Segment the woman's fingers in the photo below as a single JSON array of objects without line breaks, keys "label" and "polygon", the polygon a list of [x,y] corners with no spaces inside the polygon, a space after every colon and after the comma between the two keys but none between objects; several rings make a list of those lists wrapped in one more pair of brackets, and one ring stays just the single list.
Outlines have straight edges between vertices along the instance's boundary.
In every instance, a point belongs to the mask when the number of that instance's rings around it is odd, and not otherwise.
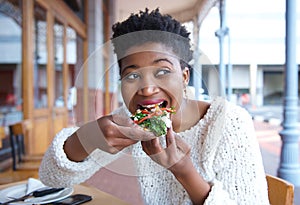
[{"label": "woman's fingers", "polygon": [[138,141],[134,141],[128,138],[115,138],[115,139],[110,141],[109,144],[110,145],[108,151],[110,153],[114,154],[124,149],[124,148],[136,143]]},{"label": "woman's fingers", "polygon": [[182,140],[180,136],[174,132],[171,124],[171,126],[168,130],[166,137],[166,141],[167,147],[169,147],[171,149],[176,149],[176,150],[181,152],[182,153],[186,153],[190,152],[190,146],[183,140]]},{"label": "woman's fingers", "polygon": [[189,155],[190,150],[190,146],[181,139],[179,135],[178,135],[170,128],[167,133],[166,138],[166,148],[163,149],[163,148],[160,143],[158,138],[154,140],[151,140],[146,142],[142,142],[142,146],[145,153],[151,157],[151,159],[159,164],[164,167],[169,169],[179,162],[187,156]]},{"label": "woman's fingers", "polygon": [[129,117],[115,114],[117,115],[112,115],[112,120],[118,127],[119,132],[122,133],[123,136],[134,140],[141,141],[148,141],[152,139],[155,139],[156,137],[152,132],[146,131],[141,127],[133,122]]},{"label": "woman's fingers", "polygon": [[152,132],[146,131],[142,129],[142,128],[137,125],[133,125],[129,127],[122,126],[118,126],[119,131],[125,136],[128,138],[139,141],[148,141],[157,138]]},{"label": "woman's fingers", "polygon": [[150,155],[154,155],[162,152],[163,148],[161,146],[158,138],[153,139],[148,141],[143,141],[141,142],[143,150],[146,154],[150,156]]},{"label": "woman's fingers", "polygon": [[129,138],[123,135],[123,134],[120,130],[118,125],[112,121],[112,116],[106,116],[100,118],[96,121],[89,122],[80,128],[77,132],[77,134],[81,143],[87,151],[91,151],[97,148],[110,153],[116,153],[126,147],[136,143],[138,141]]},{"label": "woman's fingers", "polygon": [[185,142],[185,141],[180,138],[180,136],[176,135],[175,138],[176,143],[177,151],[179,151],[183,154],[185,155],[189,153],[191,148],[192,147]]},{"label": "woman's fingers", "polygon": [[118,114],[113,114],[111,117],[112,122],[113,122],[121,126],[130,126],[135,123],[127,116],[125,116]]},{"label": "woman's fingers", "polygon": [[176,146],[175,135],[172,128],[172,124],[171,127],[167,130],[166,139],[166,143],[167,147],[173,146],[171,147],[175,148],[176,148]]}]

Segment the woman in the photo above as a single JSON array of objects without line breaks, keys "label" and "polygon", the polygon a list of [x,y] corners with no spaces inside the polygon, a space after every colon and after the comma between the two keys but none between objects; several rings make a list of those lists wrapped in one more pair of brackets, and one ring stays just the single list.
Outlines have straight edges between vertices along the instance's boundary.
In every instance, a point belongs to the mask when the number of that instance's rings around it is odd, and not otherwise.
[{"label": "woman", "polygon": [[[126,107],[121,107],[110,115],[101,117],[78,128],[67,128],[58,133],[45,155],[40,168],[40,177],[43,183],[52,186],[71,186],[86,180],[102,167],[116,159],[129,153],[134,159],[136,171],[145,204],[268,204],[267,186],[262,161],[251,118],[245,110],[230,103],[220,98],[216,98],[209,103],[189,99],[185,97],[190,74],[190,67],[188,63],[192,58],[192,53],[190,49],[189,34],[179,22],[167,15],[161,15],[158,9],[151,12],[146,11],[129,17],[125,22],[114,24],[112,40],[120,69],[122,95]],[[158,104],[168,108],[175,108],[176,113],[171,116],[172,124],[164,137],[156,137],[150,132],[143,130],[129,118],[138,108],[142,108]]]}]

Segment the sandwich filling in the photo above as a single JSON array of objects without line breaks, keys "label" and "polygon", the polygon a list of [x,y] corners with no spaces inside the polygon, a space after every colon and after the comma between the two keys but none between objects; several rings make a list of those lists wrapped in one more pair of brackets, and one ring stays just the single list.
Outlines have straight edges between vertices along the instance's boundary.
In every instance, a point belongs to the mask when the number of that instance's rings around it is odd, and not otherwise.
[{"label": "sandwich filling", "polygon": [[162,102],[160,103],[151,105],[141,106],[141,104],[137,110],[136,110],[135,114],[131,116],[131,119],[137,124],[143,128],[144,128],[144,130],[153,132],[156,137],[157,135],[157,137],[166,135],[168,127],[169,129],[171,125],[170,115],[175,113],[175,111],[173,107],[169,108],[165,107],[166,103]]}]

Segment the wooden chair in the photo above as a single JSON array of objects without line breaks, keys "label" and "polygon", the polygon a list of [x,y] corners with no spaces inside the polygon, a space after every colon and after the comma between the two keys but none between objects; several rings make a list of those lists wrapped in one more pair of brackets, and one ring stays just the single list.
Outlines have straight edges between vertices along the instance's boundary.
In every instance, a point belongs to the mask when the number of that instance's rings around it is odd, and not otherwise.
[{"label": "wooden chair", "polygon": [[278,177],[267,174],[266,176],[268,187],[268,192],[269,200],[271,205],[293,205],[294,195],[294,185],[289,182],[285,180]]},{"label": "wooden chair", "polygon": [[29,156],[25,154],[24,140],[26,133],[26,121],[23,121],[9,126],[9,133],[11,148],[12,159],[13,163],[12,168],[14,170],[32,170],[30,169],[38,170],[42,156]]},{"label": "wooden chair", "polygon": [[32,156],[28,157],[25,152],[24,145],[24,140],[26,133],[26,121],[25,121],[11,125],[8,127],[0,127],[0,139],[4,139],[8,135],[9,139],[11,154],[11,159],[1,163],[5,163],[4,167],[7,167],[0,171],[0,185],[19,181],[26,180],[31,177],[34,178],[38,178],[38,170],[39,166],[42,156],[36,156],[32,157]]}]

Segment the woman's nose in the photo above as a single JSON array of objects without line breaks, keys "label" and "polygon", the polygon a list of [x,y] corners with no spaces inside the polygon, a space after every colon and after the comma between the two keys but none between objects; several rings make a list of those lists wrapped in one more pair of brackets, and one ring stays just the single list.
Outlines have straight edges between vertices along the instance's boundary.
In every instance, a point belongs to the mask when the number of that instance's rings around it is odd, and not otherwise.
[{"label": "woman's nose", "polygon": [[159,88],[157,86],[153,85],[148,85],[150,86],[145,86],[141,88],[139,88],[138,93],[140,95],[146,96],[150,96],[159,92]]}]

